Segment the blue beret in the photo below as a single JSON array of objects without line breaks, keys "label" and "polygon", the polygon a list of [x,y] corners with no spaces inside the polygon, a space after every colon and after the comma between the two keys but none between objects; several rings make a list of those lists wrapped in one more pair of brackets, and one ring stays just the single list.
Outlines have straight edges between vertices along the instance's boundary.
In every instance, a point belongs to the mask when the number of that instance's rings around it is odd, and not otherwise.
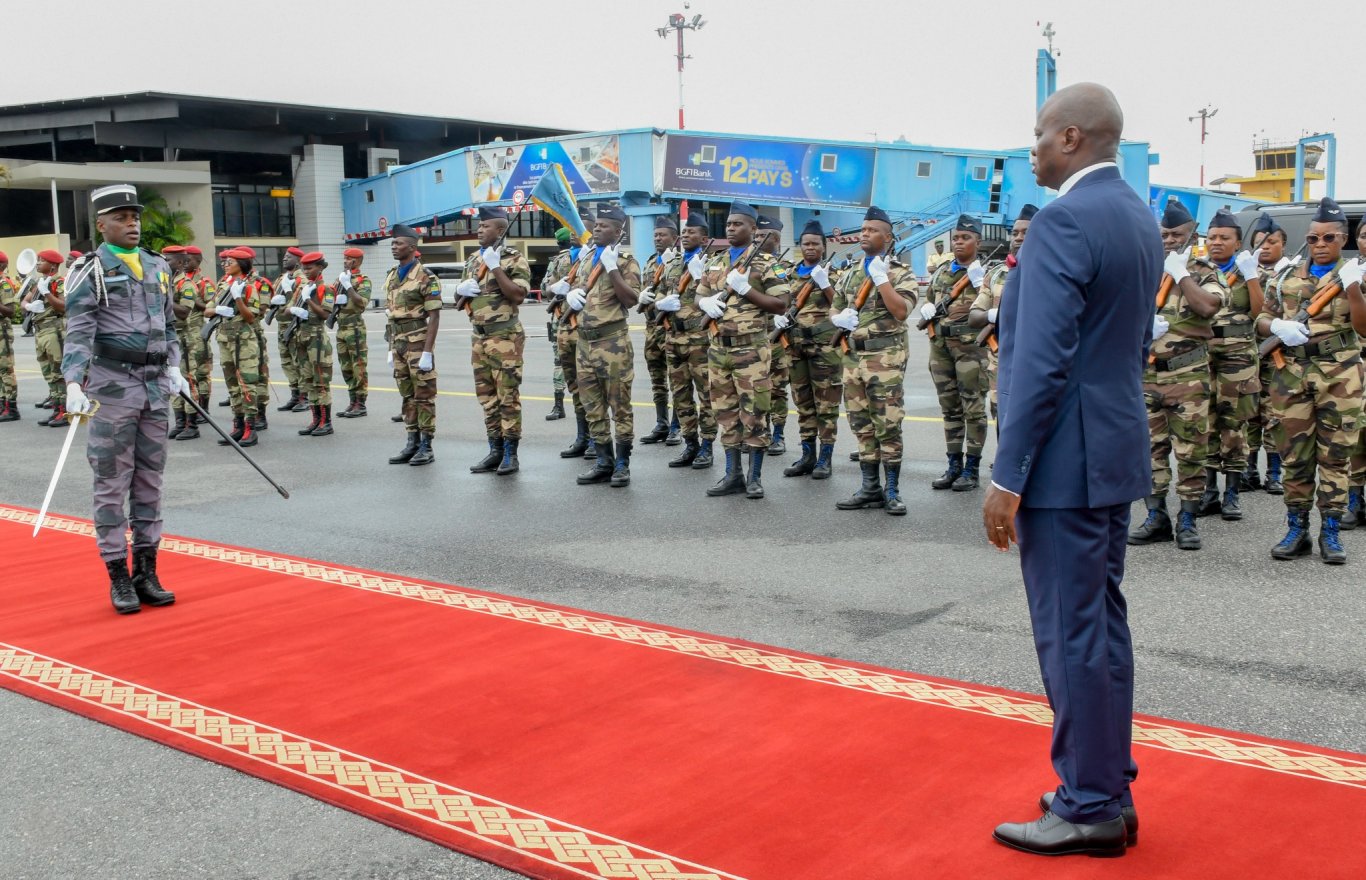
[{"label": "blue beret", "polygon": [[1168,202],[1161,219],[1161,227],[1168,229],[1173,229],[1195,221],[1186,207],[1180,202],[1174,199]]},{"label": "blue beret", "polygon": [[731,203],[729,210],[729,215],[743,215],[751,218],[757,221],[758,217],[757,213],[753,207],[742,201],[736,200]]}]

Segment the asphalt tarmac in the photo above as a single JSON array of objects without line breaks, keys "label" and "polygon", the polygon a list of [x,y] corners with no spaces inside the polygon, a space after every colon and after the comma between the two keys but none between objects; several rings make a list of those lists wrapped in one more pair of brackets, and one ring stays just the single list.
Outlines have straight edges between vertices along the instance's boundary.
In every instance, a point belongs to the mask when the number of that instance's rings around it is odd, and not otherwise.
[{"label": "asphalt tarmac", "polygon": [[[251,454],[292,492],[288,502],[211,436],[170,444],[164,511],[167,532],[386,571],[900,669],[1037,693],[1042,692],[1015,553],[1002,555],[985,544],[980,515],[983,492],[935,492],[928,483],[944,469],[942,432],[922,334],[912,333],[902,488],[909,516],[834,509],[859,483],[847,424],[842,422],[832,480],[785,479],[780,472],[797,450],[795,409],[788,421],[790,455],[766,460],[764,501],[704,496],[721,472],[667,469],[678,448],[636,444],[629,489],[575,485],[587,462],[557,457],[573,437],[573,418],[549,423],[551,357],[540,306],[528,304],[521,473],[503,478],[467,471],[488,450],[469,366],[469,320],[447,309],[436,352],[440,389],[435,464],[420,469],[386,464],[404,441],[393,380],[385,365],[381,314],[369,313],[372,386],[367,419],[335,420],[335,436],[298,437],[308,413],[270,413],[270,428]],[[514,875],[290,791],[0,690],[0,878],[502,878]],[[1244,495],[1244,521],[1200,520],[1205,550],[1184,553],[1171,546],[1131,548],[1126,583],[1137,663],[1136,709],[1142,713],[1366,753],[1366,592],[1362,587],[1366,534],[1345,533],[1349,564],[1330,568],[1313,558],[1274,563],[1266,551],[1284,533],[1282,500],[1259,492]],[[4,503],[39,506],[62,434],[36,425],[43,388],[29,339],[17,338],[22,422],[0,424]],[[90,475],[81,455],[74,455],[52,503],[54,512],[90,517]],[[648,432],[655,420],[636,327],[635,434]],[[1029,810],[1028,804],[1002,804],[1003,821]],[[91,602],[107,602],[107,584],[91,583]],[[338,370],[333,396],[341,410],[347,401]],[[1040,755],[1040,787],[1050,785],[1046,756]],[[271,330],[273,377],[281,376]],[[194,584],[168,584],[184,595]]]}]

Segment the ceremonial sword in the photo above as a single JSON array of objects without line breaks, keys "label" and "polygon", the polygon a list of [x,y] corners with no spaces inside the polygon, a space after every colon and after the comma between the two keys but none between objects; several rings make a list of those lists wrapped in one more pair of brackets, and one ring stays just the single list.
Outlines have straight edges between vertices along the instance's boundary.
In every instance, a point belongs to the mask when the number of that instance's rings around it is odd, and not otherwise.
[{"label": "ceremonial sword", "polygon": [[92,418],[99,408],[99,402],[92,400],[90,409],[86,412],[68,412],[67,414],[71,421],[61,449],[57,464],[49,484],[34,526],[32,537],[36,537],[43,523],[61,473],[68,455],[78,426],[81,420]]}]

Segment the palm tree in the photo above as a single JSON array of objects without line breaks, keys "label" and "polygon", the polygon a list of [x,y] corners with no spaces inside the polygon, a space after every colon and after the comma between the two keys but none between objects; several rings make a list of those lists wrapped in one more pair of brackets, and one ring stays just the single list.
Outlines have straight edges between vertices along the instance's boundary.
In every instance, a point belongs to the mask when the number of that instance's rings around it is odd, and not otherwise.
[{"label": "palm tree", "polygon": [[194,218],[188,211],[170,209],[164,197],[154,190],[144,190],[140,193],[143,206],[141,246],[159,252],[167,246],[188,244],[195,236],[190,224]]}]

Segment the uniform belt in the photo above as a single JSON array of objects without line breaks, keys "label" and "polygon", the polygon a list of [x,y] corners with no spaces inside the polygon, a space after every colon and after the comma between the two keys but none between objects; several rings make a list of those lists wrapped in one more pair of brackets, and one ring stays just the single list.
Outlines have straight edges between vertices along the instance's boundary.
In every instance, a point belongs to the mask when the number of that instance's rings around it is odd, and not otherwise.
[{"label": "uniform belt", "polygon": [[427,320],[424,316],[423,318],[403,319],[390,319],[390,324],[393,328],[395,332],[404,333],[420,329],[426,330]]},{"label": "uniform belt", "polygon": [[1298,360],[1329,356],[1341,351],[1359,348],[1359,341],[1354,330],[1347,329],[1315,342],[1311,342],[1301,346],[1289,347],[1284,348],[1284,352],[1288,356]]},{"label": "uniform belt", "polygon": [[863,352],[870,352],[884,350],[904,343],[904,336],[900,334],[872,337],[865,339],[851,339],[850,344],[854,351]]},{"label": "uniform belt", "polygon": [[718,335],[712,338],[714,343],[725,347],[741,347],[754,345],[767,341],[767,334],[761,331],[743,334],[731,335]]},{"label": "uniform belt", "polygon": [[679,333],[684,333],[693,332],[702,329],[705,320],[705,316],[700,315],[687,319],[681,319],[675,316],[669,316],[667,320],[669,328],[674,332]]},{"label": "uniform belt", "polygon": [[625,319],[619,319],[593,327],[579,326],[579,336],[582,341],[593,341],[602,339],[620,332],[625,332],[627,328],[627,323]]},{"label": "uniform belt", "polygon": [[1190,351],[1168,358],[1155,360],[1153,366],[1157,372],[1171,372],[1206,361],[1208,357],[1208,348],[1202,343]]},{"label": "uniform belt", "polygon": [[827,319],[811,327],[804,327],[798,326],[792,328],[804,342],[828,342],[835,328]]},{"label": "uniform belt", "polygon": [[520,328],[520,323],[518,317],[501,321],[491,322],[481,325],[473,325],[473,331],[476,336],[488,336],[506,330],[514,328]]},{"label": "uniform belt", "polygon": [[1217,325],[1212,328],[1214,337],[1217,338],[1245,338],[1253,336],[1253,326],[1250,324],[1229,324],[1227,325]]},{"label": "uniform belt", "polygon": [[93,347],[93,353],[95,357],[124,364],[143,365],[165,365],[168,361],[168,355],[164,352],[150,352],[131,349],[125,349],[96,341]]}]

